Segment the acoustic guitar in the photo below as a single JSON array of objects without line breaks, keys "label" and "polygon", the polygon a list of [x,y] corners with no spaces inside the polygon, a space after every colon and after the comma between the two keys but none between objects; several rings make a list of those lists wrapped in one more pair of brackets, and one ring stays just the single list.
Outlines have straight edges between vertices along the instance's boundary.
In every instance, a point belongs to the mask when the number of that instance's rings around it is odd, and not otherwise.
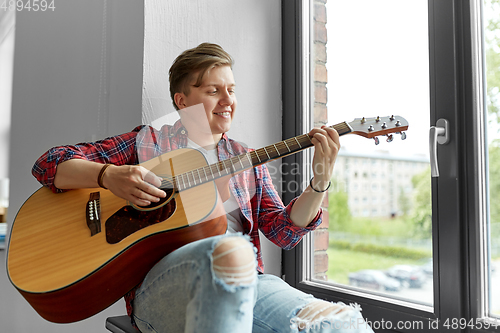
[{"label": "acoustic guitar", "polygon": [[[201,153],[191,149],[181,149],[169,152],[141,164],[164,179],[161,187],[167,194],[166,198],[147,207],[137,207],[101,188],[78,189],[56,194],[44,186],[35,192],[21,207],[12,226],[8,250],[7,267],[10,281],[41,316],[51,322],[64,323],[79,321],[94,315],[111,305],[141,282],[147,273],[159,260],[172,251],[190,242],[204,238],[225,233],[227,225],[224,211],[218,193],[216,182],[257,166],[300,151],[312,146],[309,134],[299,136],[209,165]],[[409,123],[403,118],[398,116],[389,117],[361,118],[331,126],[342,135],[351,133],[378,140],[377,136],[388,135],[388,141],[392,140],[392,133],[401,133],[403,140]]]}]

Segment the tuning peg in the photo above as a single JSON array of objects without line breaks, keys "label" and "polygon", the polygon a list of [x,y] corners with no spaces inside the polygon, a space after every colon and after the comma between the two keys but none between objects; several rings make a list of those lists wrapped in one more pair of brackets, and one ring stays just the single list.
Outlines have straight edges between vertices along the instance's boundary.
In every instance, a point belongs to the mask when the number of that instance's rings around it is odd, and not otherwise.
[{"label": "tuning peg", "polygon": [[380,142],[378,137],[375,137],[373,138],[375,142],[375,145],[379,145]]},{"label": "tuning peg", "polygon": [[393,141],[393,136],[394,135],[391,134],[387,135],[387,139],[385,140],[389,143]]},{"label": "tuning peg", "polygon": [[405,140],[406,138],[407,137],[405,132],[401,132],[401,140]]}]

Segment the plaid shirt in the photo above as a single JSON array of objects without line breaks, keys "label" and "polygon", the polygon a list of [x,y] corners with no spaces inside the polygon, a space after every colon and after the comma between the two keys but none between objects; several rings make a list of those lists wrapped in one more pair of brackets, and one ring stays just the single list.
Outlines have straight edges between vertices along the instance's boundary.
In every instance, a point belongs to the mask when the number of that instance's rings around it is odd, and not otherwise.
[{"label": "plaid shirt", "polygon": [[[187,147],[187,131],[178,120],[173,126],[165,125],[158,131],[148,126],[138,126],[131,132],[116,136],[92,143],[82,143],[72,146],[64,146],[52,148],[39,158],[33,167],[32,173],[42,185],[49,187],[54,193],[66,191],[54,187],[54,178],[58,164],[70,159],[82,159],[102,163],[108,163],[116,165],[134,165],[175,149]],[[305,228],[295,226],[290,219],[290,212],[295,198],[285,207],[272,183],[272,179],[266,166],[261,165],[232,177],[230,181],[230,187],[240,207],[243,217],[242,223],[245,234],[249,234],[252,241],[257,250],[258,271],[263,273],[264,269],[259,236],[259,230],[270,240],[278,246],[284,249],[291,249],[299,242],[306,233],[316,228],[321,222],[321,209],[317,214],[313,221]],[[224,135],[217,145],[219,161],[247,152],[245,147]],[[132,301],[135,296],[135,288],[125,296],[128,315],[132,313]]]}]

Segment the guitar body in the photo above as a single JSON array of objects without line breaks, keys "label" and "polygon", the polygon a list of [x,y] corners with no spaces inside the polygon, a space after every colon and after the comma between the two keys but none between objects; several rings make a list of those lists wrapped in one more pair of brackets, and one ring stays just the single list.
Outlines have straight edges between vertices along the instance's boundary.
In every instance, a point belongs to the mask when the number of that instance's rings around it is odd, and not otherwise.
[{"label": "guitar body", "polygon": [[[110,306],[143,280],[148,271],[164,256],[183,245],[200,239],[225,233],[227,226],[225,213],[214,182],[210,182],[179,192],[171,191],[167,203],[158,208],[139,212],[122,199],[105,189],[81,189],[55,194],[47,188],[41,188],[26,201],[19,211],[12,226],[8,252],[7,267],[11,282],[41,316],[52,322],[63,323],[78,321],[89,317]],[[141,164],[156,174],[167,178],[206,165],[206,160],[197,150],[179,149],[165,154]],[[100,211],[100,231],[92,235],[88,225],[87,203],[91,194],[99,191]],[[131,212],[126,220],[122,214],[115,218],[120,211]],[[133,226],[132,231],[125,229],[129,224]],[[152,223],[143,223],[149,219]]]}]

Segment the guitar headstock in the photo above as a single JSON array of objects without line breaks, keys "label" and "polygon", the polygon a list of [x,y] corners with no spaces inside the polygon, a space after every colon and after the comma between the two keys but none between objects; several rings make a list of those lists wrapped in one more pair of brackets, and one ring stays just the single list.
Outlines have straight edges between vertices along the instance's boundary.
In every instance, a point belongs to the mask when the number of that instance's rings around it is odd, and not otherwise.
[{"label": "guitar headstock", "polygon": [[347,124],[352,128],[352,133],[368,138],[374,138],[377,145],[379,143],[378,136],[386,135],[388,143],[393,140],[392,133],[396,133],[401,134],[401,137],[404,141],[407,135],[403,132],[408,129],[408,122],[402,117],[393,115],[388,117],[357,118]]}]

